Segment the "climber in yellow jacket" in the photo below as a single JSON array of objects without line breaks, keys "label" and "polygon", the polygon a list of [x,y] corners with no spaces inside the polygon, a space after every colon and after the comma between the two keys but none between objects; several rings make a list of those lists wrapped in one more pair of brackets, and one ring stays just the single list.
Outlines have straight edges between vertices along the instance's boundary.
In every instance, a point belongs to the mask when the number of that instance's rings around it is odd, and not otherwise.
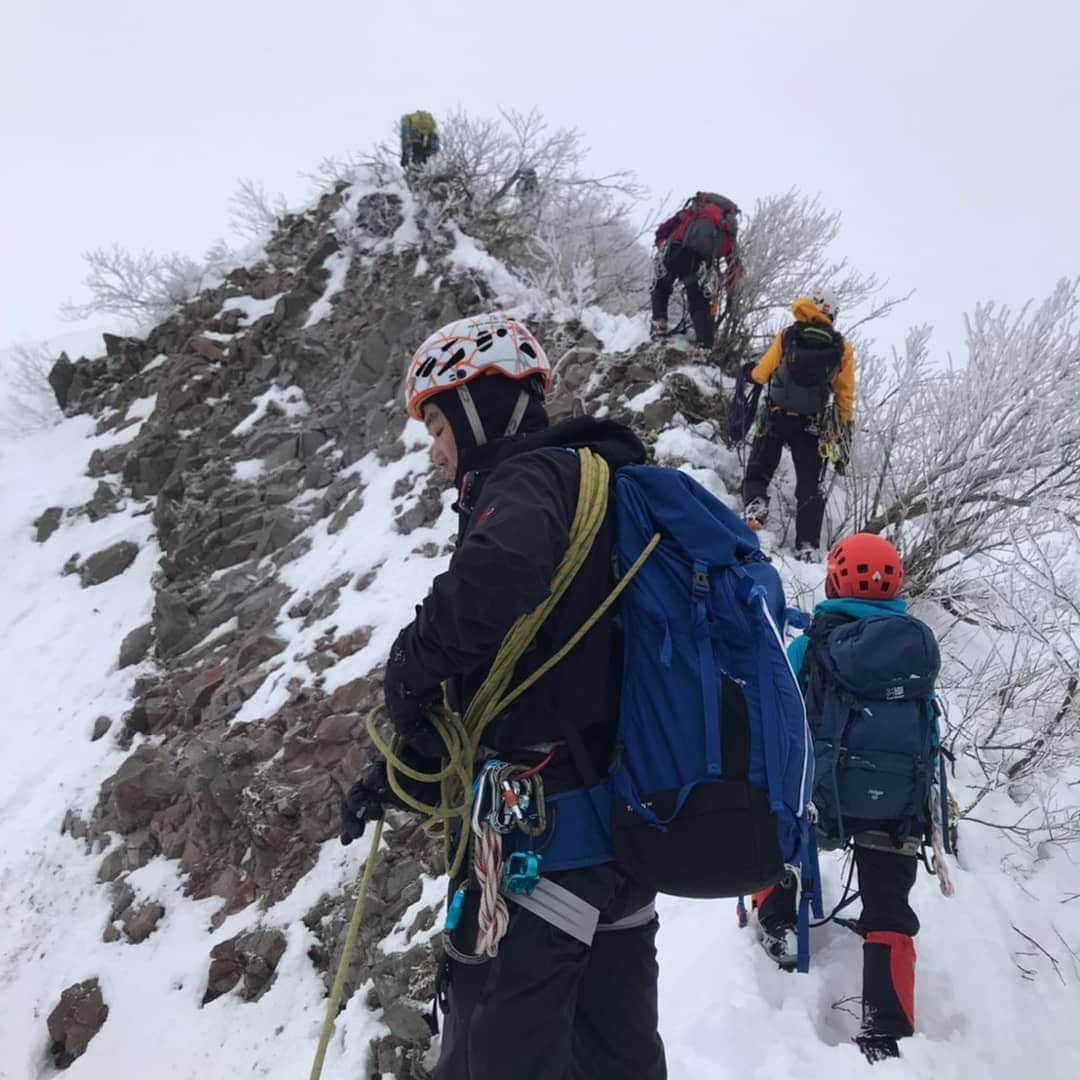
[{"label": "climber in yellow jacket", "polygon": [[408,172],[422,167],[428,159],[439,151],[440,144],[436,123],[430,112],[419,110],[402,117],[400,122],[401,166]]},{"label": "climber in yellow jacket", "polygon": [[[853,413],[855,382],[855,361],[852,347],[834,327],[839,305],[828,290],[817,290],[791,304],[795,322],[776,336],[759,361],[744,365],[745,378],[768,389],[763,428],[753,442],[743,484],[744,518],[751,527],[759,530],[766,521],[769,503],[768,487],[779,464],[784,445],[790,449],[796,473],[796,557],[810,562],[818,552],[825,505],[821,484],[824,468],[819,446],[830,400],[834,400],[842,448],[850,444],[848,432]],[[843,458],[836,465],[840,473],[847,463]]]}]

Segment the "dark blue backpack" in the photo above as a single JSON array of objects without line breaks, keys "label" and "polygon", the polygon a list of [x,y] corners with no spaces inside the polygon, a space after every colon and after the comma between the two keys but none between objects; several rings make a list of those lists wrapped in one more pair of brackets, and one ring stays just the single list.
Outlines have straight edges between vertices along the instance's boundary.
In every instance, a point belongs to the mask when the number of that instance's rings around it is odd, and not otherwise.
[{"label": "dark blue backpack", "polygon": [[845,819],[861,828],[887,825],[898,840],[917,834],[926,823],[938,740],[936,717],[933,705],[934,685],[941,664],[935,635],[919,620],[905,614],[864,617],[818,632],[812,627],[808,659],[813,658],[820,687],[811,694],[816,776],[815,801],[822,831],[840,840],[846,840]]}]

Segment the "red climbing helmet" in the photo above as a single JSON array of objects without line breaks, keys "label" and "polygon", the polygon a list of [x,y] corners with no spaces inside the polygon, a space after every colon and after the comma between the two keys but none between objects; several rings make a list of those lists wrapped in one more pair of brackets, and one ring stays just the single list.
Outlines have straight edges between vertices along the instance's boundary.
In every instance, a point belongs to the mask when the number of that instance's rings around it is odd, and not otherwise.
[{"label": "red climbing helmet", "polygon": [[903,579],[903,568],[901,558],[893,545],[877,534],[857,533],[838,541],[828,553],[826,563],[826,594],[828,598],[892,599],[899,593]]}]

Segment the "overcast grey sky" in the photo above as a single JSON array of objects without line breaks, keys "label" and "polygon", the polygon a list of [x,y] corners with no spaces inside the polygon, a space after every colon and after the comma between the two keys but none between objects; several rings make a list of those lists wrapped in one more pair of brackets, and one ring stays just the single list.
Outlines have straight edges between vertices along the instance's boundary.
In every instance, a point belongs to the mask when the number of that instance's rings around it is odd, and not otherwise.
[{"label": "overcast grey sky", "polygon": [[538,106],[552,123],[584,130],[598,172],[630,167],[657,193],[716,188],[749,207],[756,196],[797,186],[845,213],[837,252],[891,280],[896,291],[918,290],[902,319],[888,323],[886,344],[899,344],[903,324],[930,320],[952,348],[961,340],[960,314],[982,298],[1015,304],[1046,294],[1059,276],[1080,273],[1077,164],[1080,127],[1080,7],[1073,0],[1014,2],[823,0],[817,4],[558,0],[521,4],[506,0],[334,0],[189,0],[168,6],[125,0],[3,0],[0,77],[0,345],[62,332],[55,310],[64,299],[82,299],[80,250],[111,243],[199,254],[227,228],[229,196],[242,176],[296,199],[307,187],[297,174],[327,155],[361,149],[388,135],[403,111]]}]

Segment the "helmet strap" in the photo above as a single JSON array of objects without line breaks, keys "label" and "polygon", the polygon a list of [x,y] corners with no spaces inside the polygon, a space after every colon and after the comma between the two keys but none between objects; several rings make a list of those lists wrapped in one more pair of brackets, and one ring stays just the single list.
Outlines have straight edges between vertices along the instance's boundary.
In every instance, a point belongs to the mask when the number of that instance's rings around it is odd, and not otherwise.
[{"label": "helmet strap", "polygon": [[468,422],[477,446],[484,446],[488,440],[471,394],[466,385],[455,387],[465,416]]},{"label": "helmet strap", "polygon": [[515,435],[527,409],[530,400],[530,396],[526,390],[521,390],[513,411],[508,421],[504,434],[506,436],[510,436]]}]

